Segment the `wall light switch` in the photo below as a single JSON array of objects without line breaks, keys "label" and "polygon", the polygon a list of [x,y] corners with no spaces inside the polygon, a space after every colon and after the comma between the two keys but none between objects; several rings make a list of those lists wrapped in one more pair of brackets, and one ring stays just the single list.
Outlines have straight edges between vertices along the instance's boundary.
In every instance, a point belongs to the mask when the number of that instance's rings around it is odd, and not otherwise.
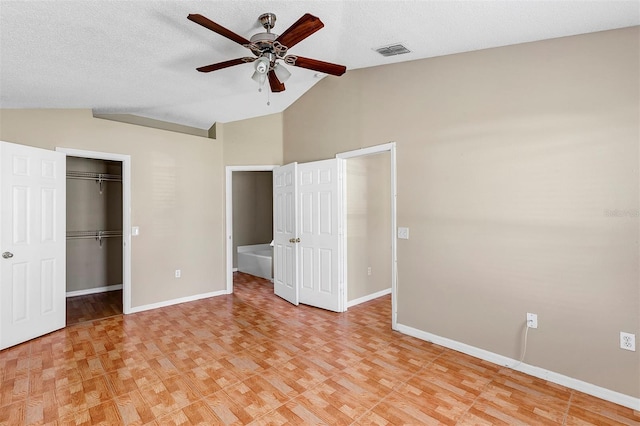
[{"label": "wall light switch", "polygon": [[139,234],[139,227],[137,226],[133,226],[135,227],[132,227],[131,235],[134,236],[138,236]]},{"label": "wall light switch", "polygon": [[397,235],[399,239],[409,239],[409,228],[405,227],[398,227]]}]

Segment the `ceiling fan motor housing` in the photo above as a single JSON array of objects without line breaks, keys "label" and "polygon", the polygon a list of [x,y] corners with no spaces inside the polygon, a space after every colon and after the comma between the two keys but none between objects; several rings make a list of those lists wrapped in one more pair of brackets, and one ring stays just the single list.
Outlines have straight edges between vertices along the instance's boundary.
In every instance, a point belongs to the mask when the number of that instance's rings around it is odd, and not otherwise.
[{"label": "ceiling fan motor housing", "polygon": [[274,42],[279,35],[272,33],[268,32],[264,32],[253,35],[250,39],[250,43],[257,45],[255,46],[262,51],[267,50],[271,50]]}]

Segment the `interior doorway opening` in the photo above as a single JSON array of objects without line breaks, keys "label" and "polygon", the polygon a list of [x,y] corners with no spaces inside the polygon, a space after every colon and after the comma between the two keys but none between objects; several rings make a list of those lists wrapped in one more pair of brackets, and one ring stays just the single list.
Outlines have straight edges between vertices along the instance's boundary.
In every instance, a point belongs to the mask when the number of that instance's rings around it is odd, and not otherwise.
[{"label": "interior doorway opening", "polygon": [[122,300],[123,266],[122,245],[123,228],[122,223],[122,161],[115,161],[67,156],[66,167],[66,308],[67,325],[104,318],[123,313]]},{"label": "interior doorway opening", "polygon": [[382,152],[346,159],[346,202],[345,211],[347,281],[347,308],[391,293],[392,256],[391,237],[391,205],[390,152]]},{"label": "interior doorway opening", "polygon": [[[77,304],[67,303],[68,307],[84,306],[87,315],[110,316],[116,312],[127,314],[131,312],[131,212],[131,163],[130,156],[126,155],[62,148],[55,149],[67,155],[67,188],[76,187],[67,198],[67,290],[68,302],[73,302],[73,298],[80,297],[86,300],[76,300]],[[80,311],[76,316],[83,318]],[[80,259],[88,253],[88,258]],[[82,199],[89,202],[78,202]]]},{"label": "interior doorway opening", "polygon": [[[237,247],[265,245],[270,243],[272,239],[273,225],[272,209],[267,215],[263,210],[272,205],[272,187],[266,188],[268,182],[272,182],[272,171],[279,166],[271,165],[259,165],[257,166],[226,166],[226,173],[226,273],[226,293],[233,294],[233,272],[238,270],[238,262]],[[248,197],[238,196],[244,191],[250,191],[259,199]],[[258,262],[260,259],[248,259],[249,262]],[[265,229],[268,224],[269,230]]]},{"label": "interior doorway opening", "polygon": [[234,171],[233,176],[232,188],[233,196],[233,250],[233,270],[270,280],[273,280],[272,253],[272,248],[270,244],[273,239],[273,222],[272,171]]},{"label": "interior doorway opening", "polygon": [[[388,153],[387,157],[389,166],[388,173],[389,185],[388,200],[390,208],[389,233],[391,247],[390,258],[387,260],[390,264],[390,268],[392,312],[391,323],[392,321],[392,329],[397,330],[397,315],[398,317],[397,298],[398,277],[397,268],[397,241],[396,237],[397,221],[397,177],[396,154],[396,145],[394,141],[388,143],[337,154],[336,157],[341,158],[346,160],[360,158],[383,153]],[[344,239],[344,252],[347,253],[349,249],[348,245],[349,231],[347,228],[347,238]],[[347,213],[346,209],[343,213],[347,222]],[[347,264],[347,276],[349,275],[348,268],[351,266]],[[348,199],[345,204],[349,204]]]}]

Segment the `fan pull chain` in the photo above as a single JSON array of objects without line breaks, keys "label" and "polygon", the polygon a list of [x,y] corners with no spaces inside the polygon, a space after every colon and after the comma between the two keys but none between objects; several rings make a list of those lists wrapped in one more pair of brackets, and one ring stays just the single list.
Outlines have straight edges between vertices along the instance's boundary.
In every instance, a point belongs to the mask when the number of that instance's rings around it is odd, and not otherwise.
[{"label": "fan pull chain", "polygon": [[[267,101],[266,105],[269,106],[270,106],[270,96],[271,90],[268,90],[266,91],[267,95]],[[263,84],[261,84],[258,89],[258,92],[261,93],[262,91]]]}]

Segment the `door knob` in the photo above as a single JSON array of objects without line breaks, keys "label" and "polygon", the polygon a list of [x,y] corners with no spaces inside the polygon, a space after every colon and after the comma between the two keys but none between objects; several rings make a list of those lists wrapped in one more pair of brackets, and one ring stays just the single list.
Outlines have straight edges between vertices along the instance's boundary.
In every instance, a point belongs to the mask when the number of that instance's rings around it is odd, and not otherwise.
[{"label": "door knob", "polygon": [[3,258],[6,259],[12,258],[14,256],[13,253],[9,252],[4,252],[2,255]]}]

